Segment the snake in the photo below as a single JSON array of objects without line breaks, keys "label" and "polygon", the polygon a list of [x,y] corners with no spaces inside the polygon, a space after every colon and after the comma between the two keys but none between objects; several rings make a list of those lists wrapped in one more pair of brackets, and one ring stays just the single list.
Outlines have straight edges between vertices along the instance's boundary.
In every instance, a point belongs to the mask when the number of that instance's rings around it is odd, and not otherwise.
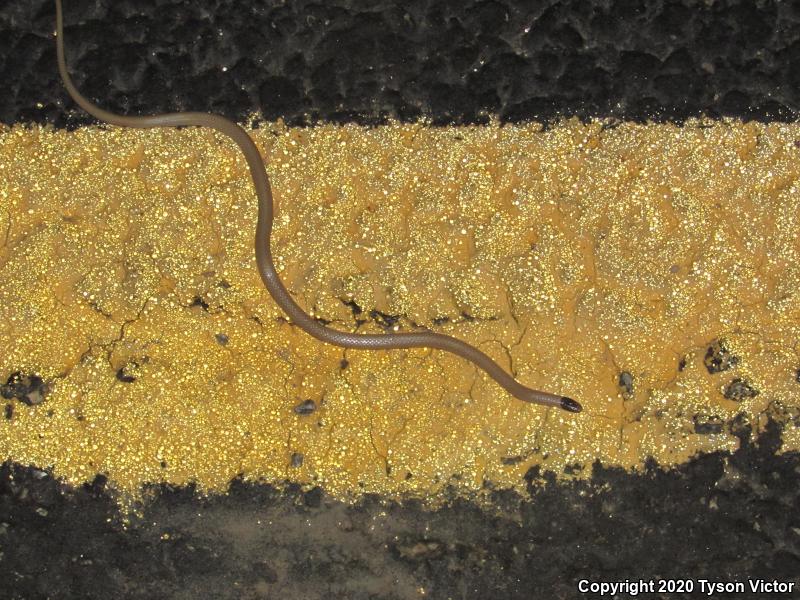
[{"label": "snake", "polygon": [[230,138],[241,150],[248,166],[258,202],[255,238],[255,255],[258,272],[264,285],[277,305],[288,315],[289,321],[320,341],[344,348],[367,350],[385,350],[419,348],[428,348],[446,351],[466,359],[482,370],[514,397],[525,402],[551,407],[557,407],[574,413],[582,411],[580,403],[568,397],[529,388],[519,382],[486,354],[472,345],[453,337],[428,330],[424,331],[375,334],[354,334],[331,328],[311,317],[292,297],[280,279],[274,264],[270,244],[273,220],[273,198],[266,166],[255,143],[242,127],[221,115],[201,112],[180,112],[141,116],[120,115],[105,110],[91,102],[78,91],[69,74],[65,57],[62,6],[61,0],[56,0],[56,37],[58,69],[64,86],[75,103],[97,120],[116,126],[132,128],[181,127],[191,126],[211,128]]}]

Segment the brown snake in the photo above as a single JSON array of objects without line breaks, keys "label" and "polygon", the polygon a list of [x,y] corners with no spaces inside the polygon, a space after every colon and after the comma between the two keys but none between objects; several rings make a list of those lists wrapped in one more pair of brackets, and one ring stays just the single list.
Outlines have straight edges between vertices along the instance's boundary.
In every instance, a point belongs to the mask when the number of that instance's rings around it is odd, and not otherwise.
[{"label": "brown snake", "polygon": [[310,316],[296,303],[280,280],[273,263],[270,245],[273,216],[273,200],[265,166],[256,146],[245,130],[235,123],[219,115],[197,112],[174,113],[146,116],[122,116],[103,110],[82,96],[73,83],[67,71],[63,40],[63,19],[61,1],[56,0],[56,40],[59,73],[69,94],[80,107],[97,119],[118,126],[137,128],[180,126],[210,127],[230,137],[243,152],[252,178],[258,200],[258,214],[255,238],[255,256],[260,277],[275,301],[290,318],[292,322],[319,340],[346,348],[380,350],[420,347],[436,348],[456,354],[470,361],[489,375],[502,387],[515,397],[526,402],[559,407],[571,412],[581,412],[581,405],[570,398],[529,388],[518,382],[487,355],[471,345],[447,335],[427,331],[423,332],[388,334],[355,334],[343,332],[325,326]]}]

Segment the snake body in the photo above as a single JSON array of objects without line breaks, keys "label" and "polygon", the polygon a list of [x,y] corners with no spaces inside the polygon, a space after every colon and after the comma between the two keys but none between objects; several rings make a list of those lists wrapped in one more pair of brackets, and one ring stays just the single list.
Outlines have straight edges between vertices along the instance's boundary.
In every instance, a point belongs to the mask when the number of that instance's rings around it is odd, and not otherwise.
[{"label": "snake body", "polygon": [[255,255],[259,274],[265,286],[277,304],[289,317],[292,322],[317,339],[340,347],[370,350],[382,350],[423,347],[439,349],[453,353],[470,361],[489,375],[502,387],[515,397],[526,402],[558,407],[571,412],[581,412],[581,405],[570,398],[528,388],[517,381],[481,350],[450,336],[428,331],[422,332],[387,334],[353,334],[332,329],[320,323],[310,316],[297,304],[281,281],[274,266],[270,244],[273,219],[273,202],[271,189],[265,166],[256,146],[245,130],[235,123],[219,115],[197,112],[172,113],[146,116],[123,116],[102,109],[81,95],[70,78],[66,64],[63,39],[63,19],[61,1],[56,0],[56,36],[58,67],[63,83],[72,99],[84,110],[98,120],[122,127],[141,128],[188,126],[208,127],[217,130],[232,139],[244,154],[258,199],[258,213],[255,237]]}]

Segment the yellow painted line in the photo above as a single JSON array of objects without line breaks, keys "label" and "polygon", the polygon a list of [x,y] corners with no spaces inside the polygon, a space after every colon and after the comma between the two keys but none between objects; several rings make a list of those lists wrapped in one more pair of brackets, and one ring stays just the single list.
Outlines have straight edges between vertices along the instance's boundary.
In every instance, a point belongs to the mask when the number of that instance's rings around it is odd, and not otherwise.
[{"label": "yellow painted line", "polygon": [[[718,423],[798,410],[800,299],[797,223],[800,218],[800,126],[735,122],[604,126],[570,121],[544,133],[538,125],[441,128],[397,124],[376,128],[325,126],[300,130],[269,123],[252,132],[267,161],[278,206],[273,245],[281,275],[302,306],[341,329],[380,332],[382,322],[406,331],[421,325],[468,340],[516,372],[524,384],[577,398],[586,409],[578,416],[518,402],[459,357],[436,351],[348,351],[322,344],[287,323],[257,278],[253,249],[255,201],[243,159],[228,141],[207,130],[132,130],[87,128],[72,132],[20,126],[0,129],[0,375],[36,373],[51,384],[43,402],[30,407],[13,398],[11,419],[0,419],[0,457],[45,467],[76,484],[104,471],[119,490],[135,494],[143,482],[198,483],[203,490],[223,490],[231,477],[320,484],[340,498],[368,492],[436,499],[447,484],[472,494],[488,479],[497,487],[519,487],[532,464],[555,470],[595,462],[638,469],[650,455],[666,466],[686,460],[697,452],[735,448],[739,440]],[[705,365],[707,348],[716,342],[720,355],[730,369],[711,374]],[[800,429],[788,428],[784,448],[800,448]],[[317,407],[310,415],[297,413],[308,399]],[[402,318],[391,323],[373,310]]]}]

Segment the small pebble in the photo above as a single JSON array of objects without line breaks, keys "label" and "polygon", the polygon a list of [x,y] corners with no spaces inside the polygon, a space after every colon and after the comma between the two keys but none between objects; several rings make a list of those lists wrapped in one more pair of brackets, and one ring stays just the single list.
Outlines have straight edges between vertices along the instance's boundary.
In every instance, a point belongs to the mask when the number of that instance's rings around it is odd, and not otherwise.
[{"label": "small pebble", "polygon": [[37,405],[43,402],[50,389],[49,385],[45,383],[39,375],[26,375],[19,372],[15,372],[10,375],[5,385],[0,385],[0,395],[6,399],[17,399],[29,406]]},{"label": "small pebble", "polygon": [[634,379],[632,374],[626,371],[620,373],[618,381],[619,386],[623,388],[623,392],[626,397],[632,397],[634,390]]},{"label": "small pebble", "polygon": [[136,381],[136,377],[125,372],[125,367],[122,367],[117,370],[116,375],[116,379],[124,383],[132,383]]},{"label": "small pebble", "polygon": [[209,305],[202,297],[196,296],[190,305],[190,307],[200,307],[203,311],[208,311]]},{"label": "small pebble", "polygon": [[724,423],[721,418],[714,416],[705,418],[695,415],[693,418],[694,428],[694,432],[701,435],[718,434],[722,432]]},{"label": "small pebble", "polygon": [[704,363],[709,373],[714,374],[726,371],[735,366],[739,361],[738,357],[731,354],[725,347],[722,342],[716,341],[708,348],[704,359]]},{"label": "small pebble", "polygon": [[741,379],[736,378],[727,385],[723,393],[725,398],[730,400],[741,401],[748,398],[752,398],[758,395],[759,391],[755,389],[747,382]]},{"label": "small pebble", "polygon": [[298,414],[303,416],[312,414],[316,409],[316,403],[312,400],[309,399],[302,402],[294,407],[294,412]]}]

